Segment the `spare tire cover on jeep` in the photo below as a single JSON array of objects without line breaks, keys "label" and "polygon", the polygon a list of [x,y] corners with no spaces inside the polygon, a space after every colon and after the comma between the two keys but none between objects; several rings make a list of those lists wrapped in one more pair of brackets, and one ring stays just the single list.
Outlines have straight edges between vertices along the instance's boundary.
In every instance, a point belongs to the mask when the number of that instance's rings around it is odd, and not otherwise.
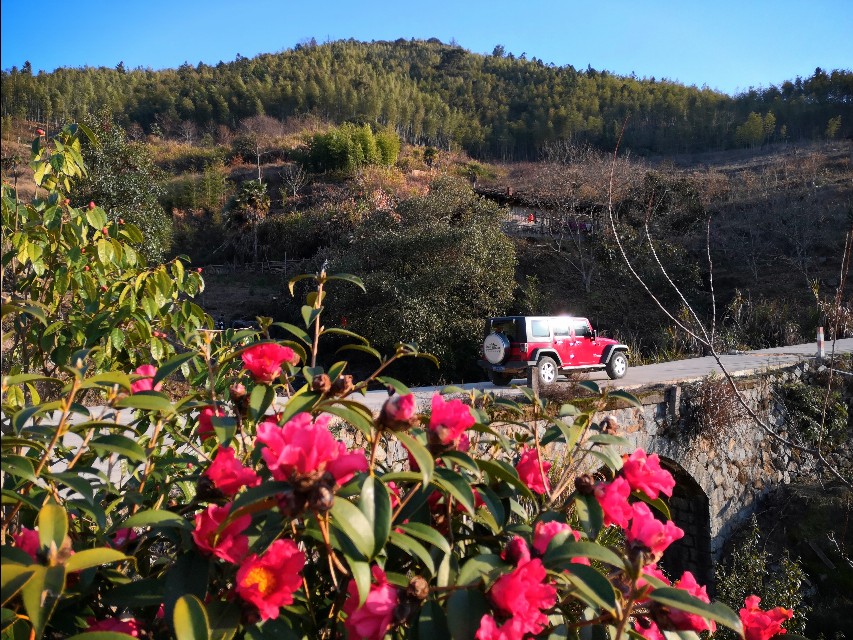
[{"label": "spare tire cover on jeep", "polygon": [[492,364],[499,364],[505,361],[509,354],[510,348],[510,343],[508,337],[501,333],[491,333],[484,339],[483,346],[483,350],[486,360]]}]

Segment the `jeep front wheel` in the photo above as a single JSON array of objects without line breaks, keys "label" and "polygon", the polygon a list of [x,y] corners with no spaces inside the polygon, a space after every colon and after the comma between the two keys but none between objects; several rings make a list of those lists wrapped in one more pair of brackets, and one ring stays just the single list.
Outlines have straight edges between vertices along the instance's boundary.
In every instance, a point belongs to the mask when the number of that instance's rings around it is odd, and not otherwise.
[{"label": "jeep front wheel", "polygon": [[555,360],[547,356],[543,356],[537,363],[536,373],[538,377],[539,383],[543,386],[547,386],[556,382],[558,374],[558,368]]},{"label": "jeep front wheel", "polygon": [[513,378],[513,375],[506,373],[490,371],[489,376],[490,381],[496,386],[509,386]]},{"label": "jeep front wheel", "polygon": [[613,354],[606,367],[606,372],[611,379],[620,379],[627,373],[628,363],[625,353],[620,351]]}]

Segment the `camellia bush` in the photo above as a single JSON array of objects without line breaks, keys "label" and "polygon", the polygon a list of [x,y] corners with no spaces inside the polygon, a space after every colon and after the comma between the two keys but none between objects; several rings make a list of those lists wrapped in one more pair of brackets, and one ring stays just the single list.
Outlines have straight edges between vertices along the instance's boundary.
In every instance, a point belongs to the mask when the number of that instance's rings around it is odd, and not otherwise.
[{"label": "camellia bush", "polygon": [[[270,340],[270,319],[261,319],[260,329],[222,332],[175,322],[182,309],[180,290],[154,314],[123,315],[118,310],[132,292],[105,300],[97,321],[83,326],[74,351],[47,376],[38,367],[53,352],[35,349],[27,365],[3,378],[2,629],[3,638],[150,639],[442,638],[488,640],[535,638],[696,638],[724,626],[747,640],[766,640],[783,632],[791,610],[764,610],[757,597],[749,596],[739,612],[712,601],[688,571],[672,580],[657,565],[669,544],[683,535],[665,505],[675,483],[653,454],[630,452],[612,420],[596,420],[609,398],[636,401],[623,392],[601,393],[594,383],[583,383],[596,395],[581,408],[567,403],[554,412],[526,388],[519,402],[449,387],[420,408],[411,390],[384,374],[391,363],[430,356],[405,343],[385,357],[355,333],[323,324],[323,310],[330,287],[363,287],[357,276],[321,273],[294,278],[315,283],[302,308],[303,326],[274,322],[293,339]],[[4,298],[4,323],[61,323],[65,304],[34,308],[28,297],[48,276],[46,271]],[[147,328],[174,351],[140,364],[144,342],[133,342],[125,355],[105,349],[114,329],[143,336]],[[376,357],[376,369],[364,379],[354,380],[343,356],[352,350]],[[369,385],[383,385],[389,394],[377,416],[357,400]],[[350,341],[328,367],[318,366],[320,351],[329,335]],[[163,392],[163,382],[178,375],[187,383],[187,394],[177,398]],[[78,211],[59,209],[60,226],[74,225]],[[43,402],[32,386],[53,387],[56,400]],[[25,263],[34,257],[17,250],[15,260]],[[124,271],[119,265],[111,277],[121,281]]]}]

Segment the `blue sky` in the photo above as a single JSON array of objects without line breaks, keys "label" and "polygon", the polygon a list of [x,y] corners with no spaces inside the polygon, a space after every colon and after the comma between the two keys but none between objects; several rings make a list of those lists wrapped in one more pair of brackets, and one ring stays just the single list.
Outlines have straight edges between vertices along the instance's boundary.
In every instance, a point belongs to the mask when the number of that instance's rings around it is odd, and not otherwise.
[{"label": "blue sky", "polygon": [[3,0],[0,6],[0,67],[6,70],[30,60],[34,70],[52,70],[58,67],[109,66],[168,68],[188,63],[232,61],[238,53],[246,57],[281,51],[312,37],[319,41],[352,38],[365,41],[436,37],[445,42],[454,41],[474,53],[490,53],[498,43],[514,54],[540,58],[547,63],[610,71],[618,74],[671,79],[688,85],[706,86],[729,93],[811,75],[816,67],[853,69],[853,0],[551,0],[464,0],[421,2],[366,0],[295,1],[291,0],[151,0],[147,2],[87,0],[56,2],[52,0]]}]

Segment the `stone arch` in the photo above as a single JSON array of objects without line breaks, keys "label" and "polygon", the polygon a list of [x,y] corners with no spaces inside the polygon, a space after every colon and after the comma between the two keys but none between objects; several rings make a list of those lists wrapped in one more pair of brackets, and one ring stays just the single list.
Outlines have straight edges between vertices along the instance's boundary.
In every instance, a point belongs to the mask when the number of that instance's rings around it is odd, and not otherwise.
[{"label": "stone arch", "polygon": [[682,467],[675,461],[661,457],[661,465],[673,474],[676,484],[669,502],[672,519],[685,533],[683,538],[673,543],[664,553],[661,564],[673,579],[678,579],[684,571],[690,571],[699,583],[708,586],[709,592],[713,591],[713,559],[711,551],[711,527],[709,498],[696,480]]}]

